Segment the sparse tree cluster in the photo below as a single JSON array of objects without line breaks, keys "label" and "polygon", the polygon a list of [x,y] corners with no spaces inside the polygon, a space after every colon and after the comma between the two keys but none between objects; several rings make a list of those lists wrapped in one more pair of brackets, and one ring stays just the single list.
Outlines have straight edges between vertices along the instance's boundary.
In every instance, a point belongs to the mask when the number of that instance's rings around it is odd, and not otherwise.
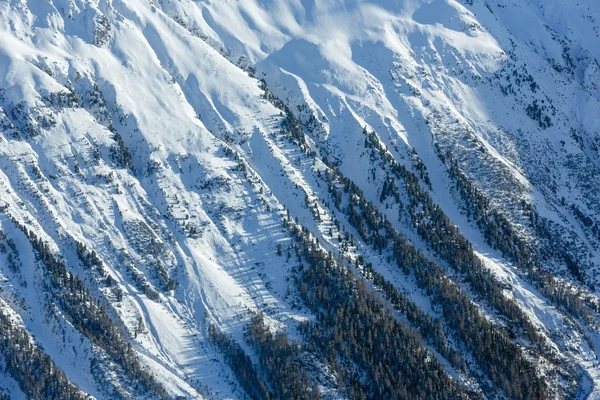
[{"label": "sparse tree cluster", "polygon": [[134,170],[133,158],[129,150],[125,144],[120,134],[118,133],[111,127],[111,132],[113,132],[113,139],[115,143],[110,149],[110,155],[112,160],[118,168]]},{"label": "sparse tree cluster", "polygon": [[20,269],[19,252],[13,240],[7,236],[4,232],[0,230],[0,254],[6,254],[7,258],[7,263],[10,270],[14,273],[19,273]]}]

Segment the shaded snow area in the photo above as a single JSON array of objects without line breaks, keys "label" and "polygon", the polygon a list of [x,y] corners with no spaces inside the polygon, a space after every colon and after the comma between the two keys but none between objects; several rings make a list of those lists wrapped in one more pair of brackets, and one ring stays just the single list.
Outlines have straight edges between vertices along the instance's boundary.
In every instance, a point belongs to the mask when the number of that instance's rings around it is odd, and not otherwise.
[{"label": "shaded snow area", "polygon": [[0,322],[0,400],[49,397],[110,399],[415,398],[549,398],[600,399],[600,6],[596,0],[320,0],[0,0]]}]

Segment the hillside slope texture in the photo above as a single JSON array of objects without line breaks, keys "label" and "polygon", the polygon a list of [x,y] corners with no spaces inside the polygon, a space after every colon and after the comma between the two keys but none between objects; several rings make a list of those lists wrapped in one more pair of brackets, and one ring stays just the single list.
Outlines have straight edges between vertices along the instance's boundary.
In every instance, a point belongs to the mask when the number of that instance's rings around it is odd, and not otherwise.
[{"label": "hillside slope texture", "polygon": [[600,4],[595,0],[79,0],[0,0],[0,399],[600,399]]}]

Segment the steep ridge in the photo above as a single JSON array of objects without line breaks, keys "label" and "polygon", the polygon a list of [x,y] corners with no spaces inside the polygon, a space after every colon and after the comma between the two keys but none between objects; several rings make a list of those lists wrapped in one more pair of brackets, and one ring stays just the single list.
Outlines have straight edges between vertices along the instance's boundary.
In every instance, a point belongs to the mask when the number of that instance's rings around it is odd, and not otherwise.
[{"label": "steep ridge", "polygon": [[[97,398],[535,398],[593,398],[600,395],[597,273],[600,239],[598,102],[600,10],[592,1],[567,2],[393,1],[162,1],[0,1],[0,316],[31,342],[29,350],[45,361],[53,393],[84,393]],[[0,370],[0,393],[15,398],[49,396],[35,393],[24,366]],[[19,352],[12,342],[0,352],[0,366]]]}]

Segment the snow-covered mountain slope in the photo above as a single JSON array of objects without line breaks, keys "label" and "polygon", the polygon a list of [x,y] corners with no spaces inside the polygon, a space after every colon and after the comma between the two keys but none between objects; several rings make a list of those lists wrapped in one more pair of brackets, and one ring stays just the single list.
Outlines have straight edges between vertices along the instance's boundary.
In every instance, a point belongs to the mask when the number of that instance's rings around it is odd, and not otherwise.
[{"label": "snow-covered mountain slope", "polygon": [[600,10],[595,1],[413,0],[266,0],[224,1],[0,0],[0,321],[0,397],[26,398],[308,398],[600,398],[598,269],[600,260]]}]

